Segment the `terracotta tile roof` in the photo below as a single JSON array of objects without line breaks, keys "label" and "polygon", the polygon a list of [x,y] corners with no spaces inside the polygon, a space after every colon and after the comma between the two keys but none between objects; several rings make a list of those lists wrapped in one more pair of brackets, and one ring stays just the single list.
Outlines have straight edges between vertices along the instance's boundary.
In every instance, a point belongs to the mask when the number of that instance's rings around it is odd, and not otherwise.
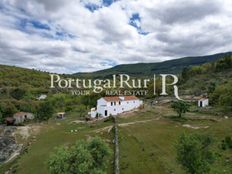
[{"label": "terracotta tile roof", "polygon": [[124,96],[124,100],[137,100],[139,99],[135,96]]},{"label": "terracotta tile roof", "polygon": [[108,96],[106,97],[102,97],[107,101],[120,101],[120,100],[119,96]]},{"label": "terracotta tile roof", "polygon": [[199,101],[208,100],[208,98],[207,97],[203,97],[199,99]]},{"label": "terracotta tile roof", "polygon": [[12,117],[7,117],[6,116],[5,121],[10,121],[8,122],[14,121],[16,120]]},{"label": "terracotta tile roof", "polygon": [[[139,99],[135,96],[106,96],[108,97],[103,97],[106,101],[110,102],[111,101],[122,101],[133,100],[137,100]],[[122,99],[123,98],[125,99]]]},{"label": "terracotta tile roof", "polygon": [[14,117],[20,117],[28,114],[29,113],[23,112],[18,112],[14,114]]}]

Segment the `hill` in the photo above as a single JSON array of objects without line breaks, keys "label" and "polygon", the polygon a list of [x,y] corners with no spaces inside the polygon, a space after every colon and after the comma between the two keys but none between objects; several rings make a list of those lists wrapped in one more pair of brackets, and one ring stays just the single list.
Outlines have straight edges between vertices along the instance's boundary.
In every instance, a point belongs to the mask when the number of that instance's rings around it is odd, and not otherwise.
[{"label": "hill", "polygon": [[47,88],[50,78],[48,74],[48,72],[44,72],[32,69],[29,69],[12,66],[2,65],[0,65],[0,86],[1,88],[10,87],[24,87],[42,88]]},{"label": "hill", "polygon": [[217,60],[225,56],[226,55],[232,55],[232,52],[227,52],[225,53],[221,53],[212,55],[193,57],[186,57],[162,62],[154,63],[147,63],[127,64],[117,65],[117,66],[107,69],[94,72],[90,73],[75,73],[74,75],[79,76],[77,77],[100,78],[105,78],[110,77],[114,74],[122,74],[124,73],[129,75],[138,77],[139,76],[152,76],[153,74],[166,73],[171,73],[176,74],[181,73],[183,69],[190,66],[199,65]]},{"label": "hill", "polygon": [[185,68],[182,73],[181,76],[181,81],[182,94],[186,93],[184,94],[191,95],[189,94],[196,95],[207,94],[210,98],[210,103],[215,106],[221,106],[222,109],[232,111],[232,75],[232,56],[227,55],[220,59],[216,61],[197,66],[194,66],[189,68]]}]

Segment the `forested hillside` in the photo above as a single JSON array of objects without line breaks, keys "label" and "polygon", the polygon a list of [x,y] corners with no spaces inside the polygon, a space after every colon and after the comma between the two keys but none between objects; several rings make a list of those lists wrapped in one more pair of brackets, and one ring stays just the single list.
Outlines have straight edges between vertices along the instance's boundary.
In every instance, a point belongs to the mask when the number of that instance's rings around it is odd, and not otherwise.
[{"label": "forested hillside", "polygon": [[207,93],[210,98],[210,102],[211,104],[223,107],[228,110],[232,110],[232,56],[227,55],[220,59],[214,62],[208,63],[198,66],[194,66],[190,68],[185,68],[182,73],[181,78],[182,76],[182,90],[183,90],[185,94],[189,94],[200,95],[205,93],[206,95]]},{"label": "forested hillside", "polygon": [[232,55],[232,52],[228,52],[226,53],[221,53],[213,55],[202,56],[194,57],[186,57],[162,62],[154,63],[146,63],[128,64],[118,65],[112,68],[90,73],[79,73],[73,74],[78,76],[79,77],[102,78],[106,77],[110,77],[114,74],[126,74],[137,77],[153,76],[153,74],[167,73],[170,74],[177,74],[181,73],[184,68],[196,65],[200,65],[206,63],[215,61],[227,55]]},{"label": "forested hillside", "polygon": [[[100,75],[105,77],[110,74],[119,73],[128,73],[123,70],[127,70],[129,74],[136,71],[143,77],[151,73],[164,73],[166,70],[169,74],[175,69],[179,71],[184,67],[181,77],[181,94],[189,94],[200,95],[206,92],[210,97],[210,102],[215,105],[222,106],[225,108],[231,108],[232,104],[232,62],[231,53],[225,53],[211,56],[194,58],[186,58],[153,64],[121,65],[111,69],[101,71]],[[37,113],[40,107],[43,109],[43,103],[47,101],[46,106],[52,106],[57,111],[85,110],[94,106],[99,95],[92,94],[92,96],[73,96],[64,91],[60,92],[54,91],[49,88],[50,84],[50,77],[48,72],[44,72],[11,66],[0,65],[0,119],[8,116],[12,116],[14,112],[21,111]],[[38,101],[37,97],[42,94],[45,94],[49,97],[44,101]],[[211,62],[202,65],[192,66],[194,64],[200,64],[200,62]],[[88,74],[87,77],[95,78],[92,74]],[[75,77],[71,75],[61,75],[68,77]],[[99,73],[95,74],[99,76]],[[152,94],[150,97],[154,97]],[[133,68],[135,66],[138,68]],[[86,77],[86,75],[82,76]]]},{"label": "forested hillside", "polygon": [[[75,109],[85,111],[87,107],[95,104],[96,97],[92,96],[82,96],[84,97],[72,96],[71,94],[64,91],[55,91],[58,89],[52,90],[50,88],[50,77],[48,72],[43,72],[41,71],[22,68],[12,66],[0,65],[0,124],[4,119],[6,117],[11,117],[14,113],[19,111],[30,112],[36,114],[39,112],[49,112],[45,109],[52,109],[54,113],[56,111],[70,111]],[[46,100],[39,101],[37,98],[42,94],[48,95],[47,96]],[[61,75],[64,76],[71,76],[69,75]],[[38,118],[43,120],[45,118]],[[51,108],[47,108],[48,105]]]}]

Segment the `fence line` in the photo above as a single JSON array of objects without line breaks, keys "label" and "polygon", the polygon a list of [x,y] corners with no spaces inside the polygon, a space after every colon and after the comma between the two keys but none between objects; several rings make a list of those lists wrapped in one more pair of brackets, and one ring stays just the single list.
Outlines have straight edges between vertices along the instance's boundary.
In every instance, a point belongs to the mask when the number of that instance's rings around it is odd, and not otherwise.
[{"label": "fence line", "polygon": [[115,146],[114,153],[114,173],[116,174],[120,174],[119,159],[119,149],[118,134],[118,126],[116,122],[116,119],[114,122],[114,142]]}]

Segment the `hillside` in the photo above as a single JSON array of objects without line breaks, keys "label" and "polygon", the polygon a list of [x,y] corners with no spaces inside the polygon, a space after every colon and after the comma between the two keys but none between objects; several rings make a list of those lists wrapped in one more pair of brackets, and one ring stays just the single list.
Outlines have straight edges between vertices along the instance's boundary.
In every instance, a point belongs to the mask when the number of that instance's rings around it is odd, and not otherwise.
[{"label": "hillside", "polygon": [[207,94],[210,98],[210,103],[215,106],[219,106],[223,107],[223,110],[227,110],[232,111],[232,75],[232,56],[226,56],[214,62],[208,63],[205,64],[184,69],[181,75],[181,87],[182,91],[181,92],[182,94],[193,95],[198,95]]},{"label": "hillside", "polygon": [[94,72],[90,73],[79,73],[73,74],[78,76],[79,77],[99,78],[110,77],[114,74],[121,74],[125,73],[134,76],[138,77],[139,76],[152,76],[153,74],[166,73],[171,73],[175,74],[179,73],[186,67],[197,65],[199,65],[217,60],[225,56],[226,55],[232,55],[232,52],[225,52],[227,53],[222,53],[211,55],[195,57],[186,57],[178,59],[170,60],[162,62],[154,63],[144,63],[130,64],[126,64],[118,65],[112,68],[107,69]]},{"label": "hillside", "polygon": [[43,88],[47,88],[47,86],[49,83],[50,78],[47,72],[44,72],[36,70],[23,68],[16,67],[14,66],[0,65],[0,86],[1,88],[8,87],[24,87]]}]

